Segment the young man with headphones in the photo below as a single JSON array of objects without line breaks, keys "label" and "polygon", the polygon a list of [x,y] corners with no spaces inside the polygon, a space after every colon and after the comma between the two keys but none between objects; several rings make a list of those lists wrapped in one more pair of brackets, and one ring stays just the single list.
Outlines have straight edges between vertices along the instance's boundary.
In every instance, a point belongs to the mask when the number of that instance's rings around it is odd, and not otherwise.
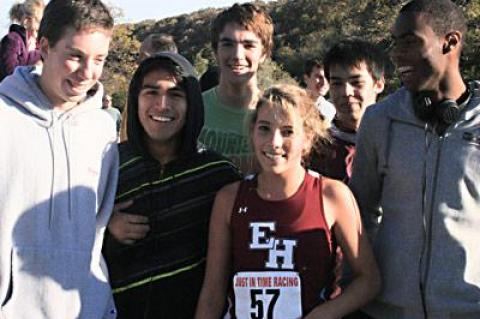
[{"label": "young man with headphones", "polygon": [[392,28],[392,57],[404,86],[381,102],[368,108],[362,120],[358,136],[356,153],[350,185],[359,203],[366,228],[371,234],[382,277],[383,288],[378,298],[363,310],[372,318],[413,319],[480,318],[480,257],[478,246],[480,239],[480,87],[479,82],[464,83],[459,66],[460,57],[467,29],[464,16],[459,8],[449,0],[414,0],[404,5]]}]

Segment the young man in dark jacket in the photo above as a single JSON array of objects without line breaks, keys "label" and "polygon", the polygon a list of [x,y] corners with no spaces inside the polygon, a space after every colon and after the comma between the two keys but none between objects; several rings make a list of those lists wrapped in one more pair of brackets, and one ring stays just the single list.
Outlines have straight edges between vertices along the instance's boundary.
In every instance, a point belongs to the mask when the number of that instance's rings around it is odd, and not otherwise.
[{"label": "young man in dark jacket", "polygon": [[224,185],[240,178],[238,171],[229,160],[215,153],[197,147],[197,139],[203,124],[204,113],[200,87],[190,63],[181,55],[171,52],[162,52],[144,60],[136,71],[130,84],[128,99],[128,118],[127,129],[128,141],[119,145],[120,157],[119,181],[114,212],[108,226],[109,231],[104,249],[109,269],[115,300],[120,318],[193,318],[204,272],[209,217],[216,191]]}]

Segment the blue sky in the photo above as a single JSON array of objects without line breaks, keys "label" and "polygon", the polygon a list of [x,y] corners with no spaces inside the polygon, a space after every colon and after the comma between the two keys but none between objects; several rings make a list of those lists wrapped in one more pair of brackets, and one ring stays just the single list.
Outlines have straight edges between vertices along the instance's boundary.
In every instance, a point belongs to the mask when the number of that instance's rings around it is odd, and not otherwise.
[{"label": "blue sky", "polygon": [[[224,0],[105,0],[105,3],[119,7],[123,10],[124,16],[119,22],[138,22],[147,19],[160,19],[164,18],[192,12],[209,7],[224,7],[229,6],[237,2],[242,3],[248,1],[236,0],[238,1]],[[9,24],[8,12],[12,4],[16,2],[16,0],[0,0],[0,38],[7,32]]]}]

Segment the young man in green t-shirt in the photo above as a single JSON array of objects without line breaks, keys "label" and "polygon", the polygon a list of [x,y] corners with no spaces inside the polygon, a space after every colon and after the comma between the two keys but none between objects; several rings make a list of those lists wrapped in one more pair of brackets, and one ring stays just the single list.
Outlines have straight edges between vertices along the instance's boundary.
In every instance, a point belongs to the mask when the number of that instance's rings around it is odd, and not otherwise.
[{"label": "young man in green t-shirt", "polygon": [[200,142],[206,146],[232,159],[235,164],[246,174],[254,171],[256,166],[252,149],[251,149],[245,120],[255,107],[260,93],[257,82],[257,73],[259,65],[271,54],[273,43],[273,23],[268,13],[258,6],[251,4],[236,4],[222,12],[215,18],[212,27],[212,44],[219,68],[220,76],[219,85],[203,93],[203,98],[205,106],[205,124],[200,136]]}]

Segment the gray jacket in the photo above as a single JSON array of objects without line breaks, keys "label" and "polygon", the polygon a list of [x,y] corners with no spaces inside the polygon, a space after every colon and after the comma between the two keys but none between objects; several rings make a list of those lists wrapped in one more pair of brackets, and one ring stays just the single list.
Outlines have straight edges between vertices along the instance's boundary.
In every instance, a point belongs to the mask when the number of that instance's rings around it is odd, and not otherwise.
[{"label": "gray jacket", "polygon": [[473,95],[456,123],[447,128],[446,133],[441,137],[434,133],[431,127],[415,117],[410,94],[404,87],[381,102],[368,108],[362,120],[357,142],[357,150],[351,182],[351,187],[359,203],[366,228],[372,236],[375,254],[382,274],[383,288],[376,300],[365,309],[373,318],[406,319],[480,318],[480,104],[480,82],[471,82],[470,88]]},{"label": "gray jacket", "polygon": [[63,113],[56,112],[38,85],[39,70],[28,67],[17,67],[14,74],[4,79],[0,85],[0,318],[11,319],[110,319],[116,316],[106,267],[101,252],[104,231],[112,210],[118,174],[118,159],[115,128],[108,114],[101,109],[102,87],[98,84],[96,92],[70,110]]}]

